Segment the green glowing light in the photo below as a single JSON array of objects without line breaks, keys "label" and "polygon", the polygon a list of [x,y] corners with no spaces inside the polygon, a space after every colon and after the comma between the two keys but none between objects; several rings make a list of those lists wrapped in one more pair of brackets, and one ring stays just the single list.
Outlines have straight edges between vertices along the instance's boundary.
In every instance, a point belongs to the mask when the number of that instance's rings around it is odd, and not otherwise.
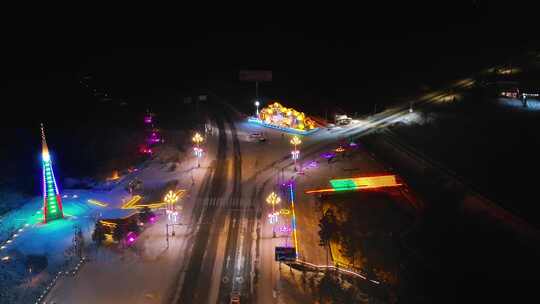
[{"label": "green glowing light", "polygon": [[357,187],[356,183],[351,179],[339,179],[337,180],[330,180],[331,187],[332,186],[335,190],[336,191],[343,191],[356,189]]}]

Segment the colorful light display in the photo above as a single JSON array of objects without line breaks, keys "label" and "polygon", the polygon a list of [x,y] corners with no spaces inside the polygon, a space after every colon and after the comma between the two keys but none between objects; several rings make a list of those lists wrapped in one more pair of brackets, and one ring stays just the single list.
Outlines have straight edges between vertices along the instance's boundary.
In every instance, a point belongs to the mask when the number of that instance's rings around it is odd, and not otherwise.
[{"label": "colorful light display", "polygon": [[336,179],[330,180],[331,188],[327,189],[323,189],[313,190],[306,191],[307,194],[316,193],[332,192],[349,191],[369,189],[375,189],[389,187],[397,187],[403,185],[397,182],[395,175],[382,175],[380,176],[373,176],[353,178],[341,179]]},{"label": "colorful light display", "polygon": [[293,232],[294,245],[296,258],[298,259],[299,255],[298,254],[299,247],[298,249],[298,242],[296,224],[296,218],[294,204],[294,183],[290,181],[289,186],[289,190],[291,207],[292,215],[291,224]]},{"label": "colorful light display", "polygon": [[310,118],[306,116],[303,112],[299,112],[294,109],[285,107],[278,102],[274,102],[259,111],[257,117],[248,121],[259,123],[269,127],[272,127],[286,131],[295,131],[300,134],[306,134],[317,130],[316,123]]},{"label": "colorful light display", "polygon": [[300,151],[298,150],[293,150],[292,152],[291,150],[292,159],[296,161],[297,159],[298,161]]},{"label": "colorful light display", "polygon": [[351,188],[360,188],[364,189],[369,188],[392,187],[402,185],[399,183],[397,183],[395,175],[382,175],[380,176],[360,177],[356,178],[346,179],[336,179],[330,180],[330,183],[335,190],[342,189],[347,190]]},{"label": "colorful light display", "polygon": [[327,159],[331,159],[335,157],[337,155],[334,153],[328,152],[324,152],[326,153],[321,154],[321,157]]},{"label": "colorful light display", "polygon": [[269,223],[273,225],[277,223],[279,218],[279,213],[275,212],[268,214]]},{"label": "colorful light display", "polygon": [[147,143],[150,145],[156,144],[160,142],[161,140],[161,138],[159,134],[159,129],[153,129],[151,133],[150,133],[148,138],[147,139]]},{"label": "colorful light display", "polygon": [[259,118],[267,123],[274,124],[282,126],[289,128],[301,130],[310,130],[316,128],[315,122],[304,114],[303,112],[299,112],[294,109],[285,107],[277,102],[275,102],[260,110],[259,114]]},{"label": "colorful light display", "polygon": [[103,202],[101,202],[97,200],[92,199],[88,199],[87,201],[88,203],[102,207],[104,207],[108,206],[108,204]]},{"label": "colorful light display", "polygon": [[341,146],[337,147],[334,151],[337,153],[340,153],[345,152],[345,148],[344,148]]},{"label": "colorful light display", "polygon": [[44,203],[43,207],[44,217],[44,223],[57,219],[64,218],[61,198],[54,175],[51,159],[46,141],[43,124],[41,124],[42,148],[42,159],[43,181],[43,197]]},{"label": "colorful light display", "polygon": [[132,245],[136,240],[137,238],[137,234],[131,231],[126,234],[126,241],[128,245]]},{"label": "colorful light display", "polygon": [[142,196],[138,195],[135,195],[129,200],[121,206],[121,209],[140,209],[146,207],[153,209],[158,208],[166,207],[169,204],[175,204],[177,201],[185,196],[186,190],[180,189],[182,190],[179,190],[175,191],[173,195],[177,198],[174,202],[161,201],[154,202],[143,204],[138,203],[142,200]]}]

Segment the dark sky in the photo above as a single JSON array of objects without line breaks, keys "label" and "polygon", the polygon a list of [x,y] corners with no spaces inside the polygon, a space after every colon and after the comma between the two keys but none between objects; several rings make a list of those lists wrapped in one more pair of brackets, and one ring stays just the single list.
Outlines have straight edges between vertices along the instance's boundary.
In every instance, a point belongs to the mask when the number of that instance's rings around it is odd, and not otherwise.
[{"label": "dark sky", "polygon": [[[360,93],[370,100],[381,98],[379,92],[394,88],[398,91],[403,88],[416,89],[427,82],[463,75],[462,71],[473,70],[493,58],[504,58],[513,52],[519,52],[534,42],[528,35],[534,32],[534,19],[525,17],[529,11],[512,3],[494,5],[488,1],[435,1],[424,3],[378,1],[370,4],[360,2],[351,7],[316,3],[299,4],[268,2],[258,4],[248,11],[248,6],[228,4],[218,7],[211,5],[201,8],[181,7],[132,13],[128,7],[118,10],[84,7],[70,12],[48,8],[53,14],[28,13],[5,22],[3,77],[4,93],[8,102],[3,105],[13,110],[9,118],[16,118],[15,123],[33,125],[45,114],[72,116],[88,105],[84,103],[76,83],[81,75],[92,72],[110,90],[119,96],[145,98],[164,88],[186,90],[197,88],[227,88],[231,91],[246,86],[237,81],[238,70],[245,68],[266,68],[274,71],[274,82],[266,88],[269,95],[286,98],[331,101],[353,110],[349,100]],[[3,124],[13,125],[12,119],[5,119]]]},{"label": "dark sky", "polygon": [[[166,109],[173,102],[181,102],[182,95],[210,89],[233,99],[238,107],[251,105],[253,86],[238,81],[238,70],[249,68],[272,69],[273,83],[261,85],[261,94],[266,98],[278,98],[311,114],[320,114],[329,106],[352,112],[370,112],[374,103],[383,104],[394,97],[416,92],[421,88],[474,71],[488,63],[503,61],[512,54],[525,51],[536,44],[535,10],[516,6],[515,2],[497,6],[488,1],[434,1],[423,3],[385,1],[357,2],[350,6],[328,3],[279,3],[274,1],[243,4],[224,2],[219,8],[212,3],[195,9],[182,4],[173,8],[152,9],[146,5],[133,10],[134,3],[120,8],[94,7],[92,3],[85,3],[83,7],[40,7],[25,8],[19,11],[4,9],[6,16],[1,19],[2,32],[1,75],[2,116],[0,133],[6,144],[0,151],[4,177],[17,176],[24,180],[32,173],[39,174],[37,159],[39,121],[49,127],[49,140],[62,160],[58,169],[76,175],[78,162],[94,166],[90,159],[79,160],[78,147],[87,143],[88,127],[95,128],[96,134],[106,134],[109,124],[125,125],[124,117],[130,121],[145,108]],[[91,73],[104,91],[129,103],[129,107],[112,106],[98,102],[80,87],[80,77]]]}]

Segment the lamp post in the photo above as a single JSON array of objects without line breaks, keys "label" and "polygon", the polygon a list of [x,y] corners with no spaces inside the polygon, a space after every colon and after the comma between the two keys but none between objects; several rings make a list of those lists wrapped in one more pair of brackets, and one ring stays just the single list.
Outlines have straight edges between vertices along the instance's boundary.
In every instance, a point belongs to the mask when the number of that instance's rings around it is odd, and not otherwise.
[{"label": "lamp post", "polygon": [[[281,200],[279,196],[274,192],[273,192],[267,197],[266,202],[272,206],[272,217],[275,217],[276,215],[275,209],[275,205],[279,204]],[[273,232],[273,238],[277,237],[276,236],[275,229],[275,223],[276,221],[274,219],[272,228]]]},{"label": "lamp post", "polygon": [[294,148],[295,149],[291,152],[294,163],[295,169],[296,172],[296,162],[299,157],[299,151],[297,148],[297,146],[301,144],[301,140],[297,137],[299,136],[293,136],[293,137],[290,141]]},{"label": "lamp post", "polygon": [[260,103],[257,99],[254,103],[254,104],[256,108],[256,116],[258,119],[259,115],[259,109]]},{"label": "lamp post", "polygon": [[168,242],[168,225],[170,224],[171,220],[173,221],[172,226],[173,226],[172,235],[173,236],[175,235],[174,226],[175,223],[176,225],[176,219],[177,213],[174,207],[174,204],[178,201],[178,197],[177,193],[171,190],[169,191],[168,191],[164,198],[164,202],[166,203],[166,207],[167,219],[168,223],[166,224],[167,228],[167,244]]},{"label": "lamp post", "polygon": [[194,147],[195,154],[197,158],[197,167],[200,167],[200,162],[199,160],[202,155],[202,148],[201,150],[200,145],[204,140],[204,139],[197,131],[191,140],[195,143],[196,147]]}]

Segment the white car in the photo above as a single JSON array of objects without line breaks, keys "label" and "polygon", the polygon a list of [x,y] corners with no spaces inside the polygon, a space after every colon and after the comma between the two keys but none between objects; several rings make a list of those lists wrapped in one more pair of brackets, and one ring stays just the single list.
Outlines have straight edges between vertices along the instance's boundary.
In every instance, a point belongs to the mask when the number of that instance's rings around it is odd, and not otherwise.
[{"label": "white car", "polygon": [[256,132],[255,133],[251,133],[249,136],[249,139],[252,140],[263,142],[266,140],[262,133]]}]

